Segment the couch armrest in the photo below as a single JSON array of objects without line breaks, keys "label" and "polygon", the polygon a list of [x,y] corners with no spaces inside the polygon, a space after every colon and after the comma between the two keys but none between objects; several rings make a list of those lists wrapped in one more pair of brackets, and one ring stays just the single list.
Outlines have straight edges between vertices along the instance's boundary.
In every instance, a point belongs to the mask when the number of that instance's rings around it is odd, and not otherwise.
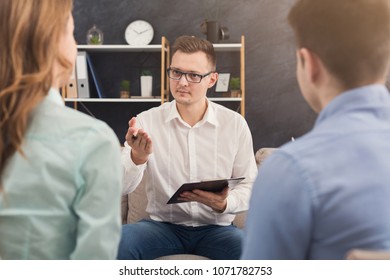
[{"label": "couch armrest", "polygon": [[237,214],[236,215],[233,221],[233,224],[239,228],[243,229],[244,228],[246,219],[247,211],[244,211],[246,212],[242,212]]},{"label": "couch armrest", "polygon": [[[255,153],[255,157],[258,168],[268,156],[274,152],[278,148],[261,148]],[[233,224],[242,229],[244,228],[246,219],[247,211],[246,211],[236,215],[235,219],[233,220]]]},{"label": "couch armrest", "polygon": [[346,255],[346,259],[351,260],[390,260],[390,251],[383,251],[365,250],[356,249],[349,251]]},{"label": "couch armrest", "polygon": [[278,148],[261,148],[255,153],[255,157],[257,165],[260,166],[266,158],[274,152]]},{"label": "couch armrest", "polygon": [[142,219],[150,217],[149,216],[146,211],[147,199],[144,180],[143,178],[138,187],[132,192],[124,196],[126,198],[122,198],[122,202],[125,201],[127,202],[127,208],[122,207],[122,214],[122,222],[126,224],[127,223],[134,223]]},{"label": "couch armrest", "polygon": [[121,200],[121,220],[122,224],[126,224],[127,223],[128,209],[128,195],[122,195]]}]

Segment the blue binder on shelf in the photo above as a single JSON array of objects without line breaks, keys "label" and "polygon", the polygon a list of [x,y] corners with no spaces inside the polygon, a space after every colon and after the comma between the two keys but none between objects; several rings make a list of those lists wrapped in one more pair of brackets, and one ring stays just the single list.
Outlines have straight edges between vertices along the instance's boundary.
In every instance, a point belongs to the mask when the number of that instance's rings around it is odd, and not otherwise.
[{"label": "blue binder on shelf", "polygon": [[101,98],[105,97],[103,94],[102,86],[101,85],[100,81],[97,76],[96,72],[91,59],[88,53],[86,55],[87,63],[90,75],[91,75],[98,97]]},{"label": "blue binder on shelf", "polygon": [[78,94],[78,98],[89,98],[90,96],[88,79],[87,58],[87,53],[84,51],[79,51],[77,55],[76,64],[77,89]]}]

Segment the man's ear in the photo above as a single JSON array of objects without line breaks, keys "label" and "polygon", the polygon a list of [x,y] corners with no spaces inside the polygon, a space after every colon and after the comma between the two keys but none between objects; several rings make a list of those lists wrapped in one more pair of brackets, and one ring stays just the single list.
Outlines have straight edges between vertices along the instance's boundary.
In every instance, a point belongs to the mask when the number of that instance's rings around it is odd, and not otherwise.
[{"label": "man's ear", "polygon": [[216,82],[217,82],[218,78],[218,73],[216,72],[214,72],[210,74],[210,81],[208,87],[209,88],[213,87]]},{"label": "man's ear", "polygon": [[304,48],[300,48],[297,52],[303,71],[310,82],[315,83],[317,82],[320,74],[321,68],[321,63],[317,55],[316,55],[308,49]]}]

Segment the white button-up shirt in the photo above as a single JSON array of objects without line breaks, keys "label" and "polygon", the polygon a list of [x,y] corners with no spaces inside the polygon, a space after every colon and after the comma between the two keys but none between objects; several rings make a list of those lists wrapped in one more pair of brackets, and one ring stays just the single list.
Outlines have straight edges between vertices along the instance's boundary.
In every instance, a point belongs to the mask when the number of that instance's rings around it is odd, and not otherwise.
[{"label": "white button-up shirt", "polygon": [[[234,218],[234,213],[247,210],[252,185],[257,175],[257,167],[255,161],[251,134],[245,119],[239,114],[221,105],[208,101],[208,108],[203,119],[192,127],[182,120],[176,108],[176,102],[172,101],[137,115],[137,127],[142,128],[150,135],[153,143],[153,151],[147,163],[142,165],[135,165],[131,159],[130,154],[131,148],[126,142],[122,154],[122,161],[124,168],[124,194],[133,191],[138,185],[144,175],[148,200],[147,211],[153,220],[185,225],[190,226],[199,226],[212,224],[221,225],[229,225]],[[227,200],[227,207],[224,213],[217,213],[207,206],[197,202],[190,202],[175,204],[167,204],[168,200],[183,183],[214,179],[220,179],[245,176],[242,182],[230,190]]]}]

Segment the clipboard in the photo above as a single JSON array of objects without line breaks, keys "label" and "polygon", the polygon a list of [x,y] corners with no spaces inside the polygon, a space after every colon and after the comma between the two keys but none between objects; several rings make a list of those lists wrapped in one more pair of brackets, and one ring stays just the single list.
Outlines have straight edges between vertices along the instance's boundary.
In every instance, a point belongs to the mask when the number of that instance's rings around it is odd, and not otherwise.
[{"label": "clipboard", "polygon": [[211,192],[218,192],[222,191],[227,185],[229,188],[235,186],[245,178],[246,177],[238,177],[234,178],[226,179],[211,180],[203,181],[188,183],[183,184],[172,196],[167,203],[168,204],[182,203],[187,201],[182,201],[178,199],[181,193],[185,191],[191,191],[195,189],[198,189]]}]

